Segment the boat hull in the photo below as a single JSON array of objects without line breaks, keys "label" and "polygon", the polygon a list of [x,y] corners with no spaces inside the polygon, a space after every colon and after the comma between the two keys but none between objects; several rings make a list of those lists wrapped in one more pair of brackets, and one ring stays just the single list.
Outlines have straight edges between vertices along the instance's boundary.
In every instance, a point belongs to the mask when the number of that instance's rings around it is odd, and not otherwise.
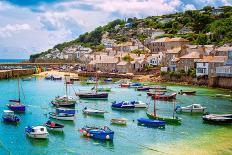
[{"label": "boat hull", "polygon": [[166,122],[164,121],[158,120],[154,120],[142,118],[140,118],[137,120],[139,125],[150,126],[157,127],[161,126],[165,126]]},{"label": "boat hull", "polygon": [[126,125],[127,124],[127,120],[125,119],[111,119],[111,124],[122,125]]},{"label": "boat hull", "polygon": [[40,134],[27,133],[29,132],[26,133],[28,137],[38,139],[47,139],[48,137],[48,133]]},{"label": "boat hull", "polygon": [[60,107],[75,107],[75,102],[67,102],[69,103],[63,102],[58,102],[52,101],[52,103],[51,101],[52,105]]},{"label": "boat hull", "polygon": [[108,93],[101,93],[97,94],[77,94],[75,95],[79,96],[80,99],[107,99],[108,97]]},{"label": "boat hull", "polygon": [[49,115],[50,118],[53,118],[59,120],[73,121],[75,120],[75,116],[74,115],[68,116],[70,115],[66,115],[60,116],[62,115],[57,115],[54,113],[50,112]]},{"label": "boat hull", "polygon": [[215,124],[231,124],[232,122],[232,114],[216,115],[218,114],[211,114],[207,115],[204,115],[202,118],[205,122]]},{"label": "boat hull", "polygon": [[18,118],[12,119],[14,118],[5,117],[3,116],[2,118],[4,122],[13,123],[19,123],[20,121],[20,119]]},{"label": "boat hull", "polygon": [[25,112],[26,108],[25,105],[20,104],[22,105],[17,106],[13,104],[14,105],[10,104],[6,106],[8,107],[8,108],[13,111],[18,112]]},{"label": "boat hull", "polygon": [[180,125],[181,124],[181,120],[177,118],[172,118],[164,117],[154,116],[153,114],[149,113],[147,113],[147,117],[150,119],[156,120],[160,120],[164,121],[168,124],[176,125]]}]

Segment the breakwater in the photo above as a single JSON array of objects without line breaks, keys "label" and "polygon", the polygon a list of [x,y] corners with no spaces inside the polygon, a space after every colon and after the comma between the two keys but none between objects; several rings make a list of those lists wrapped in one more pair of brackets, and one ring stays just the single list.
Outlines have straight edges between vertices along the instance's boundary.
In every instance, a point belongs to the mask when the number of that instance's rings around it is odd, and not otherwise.
[{"label": "breakwater", "polygon": [[31,75],[35,73],[35,70],[33,69],[15,69],[11,70],[0,70],[0,79],[7,79],[16,77],[27,76]]},{"label": "breakwater", "polygon": [[[97,73],[98,78],[99,77],[114,78],[131,79],[135,76],[133,75],[125,74],[113,73],[99,72],[101,73]],[[96,72],[78,72],[78,76],[89,77],[94,77],[96,76]]]}]

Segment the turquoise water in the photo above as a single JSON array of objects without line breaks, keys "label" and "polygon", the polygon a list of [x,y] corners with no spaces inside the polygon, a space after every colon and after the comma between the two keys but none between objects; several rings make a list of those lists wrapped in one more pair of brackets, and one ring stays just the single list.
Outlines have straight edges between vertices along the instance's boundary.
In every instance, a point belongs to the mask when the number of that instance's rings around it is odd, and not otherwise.
[{"label": "turquoise water", "polygon": [[27,60],[28,59],[0,59],[0,63],[19,63]]},{"label": "turquoise water", "polygon": [[[21,121],[19,125],[6,124],[0,121],[0,154],[21,154],[25,155],[58,154],[65,154],[69,155],[76,154],[128,154],[160,154],[170,152],[175,149],[175,145],[170,145],[180,141],[187,141],[186,145],[191,145],[191,141],[195,140],[203,135],[210,139],[207,134],[220,130],[224,137],[231,136],[232,126],[221,126],[205,124],[202,122],[201,115],[179,114],[177,116],[183,118],[182,125],[178,126],[167,125],[165,129],[149,128],[137,125],[136,119],[140,117],[146,117],[146,111],[141,109],[134,112],[116,111],[111,109],[111,102],[117,100],[117,101],[128,100],[141,100],[151,104],[150,110],[152,110],[153,101],[147,96],[145,92],[138,92],[133,89],[119,88],[117,84],[111,85],[105,85],[105,87],[111,87],[112,90],[107,101],[96,101],[80,100],[76,106],[78,113],[75,122],[57,121],[65,125],[64,134],[60,134],[50,133],[49,140],[39,140],[27,138],[24,132],[24,128],[28,125],[43,125],[48,119],[47,113],[53,110],[52,106],[48,104],[55,96],[64,94],[64,81],[49,81],[42,79],[36,78],[31,81],[20,82],[22,83],[25,100],[23,96],[24,103],[28,105],[27,110],[25,114],[20,114]],[[176,103],[184,106],[194,103],[198,103],[208,107],[208,111],[215,113],[232,113],[232,104],[231,100],[219,98],[210,97],[211,95],[221,93],[228,93],[228,91],[193,87],[173,86],[167,87],[172,91],[177,91],[181,89],[192,89],[197,90],[197,96],[177,96]],[[102,142],[82,137],[77,130],[85,125],[108,125],[115,132],[114,142]],[[4,80],[0,81],[0,112],[5,109],[9,99],[13,99],[17,97],[17,86],[16,88],[17,80]],[[109,112],[103,118],[87,116],[86,118],[81,111],[85,106],[92,108],[104,109]],[[173,107],[172,102],[157,101],[158,114],[164,116],[172,116],[172,111]],[[110,119],[115,117],[123,117],[128,119],[128,125],[124,127],[118,126],[110,125]],[[70,87],[70,93],[74,96],[74,90],[90,90],[93,86],[81,86],[76,82],[73,87]],[[169,144],[169,148],[161,147],[167,144]],[[230,144],[229,149],[232,148]]]}]

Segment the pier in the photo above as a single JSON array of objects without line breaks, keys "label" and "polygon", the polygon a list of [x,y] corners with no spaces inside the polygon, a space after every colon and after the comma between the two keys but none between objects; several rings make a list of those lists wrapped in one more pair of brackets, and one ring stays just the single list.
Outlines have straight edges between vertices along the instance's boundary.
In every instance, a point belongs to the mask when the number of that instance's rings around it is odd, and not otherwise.
[{"label": "pier", "polygon": [[25,76],[33,75],[35,72],[35,70],[33,69],[15,69],[11,70],[0,70],[0,79],[6,79],[18,77]]}]

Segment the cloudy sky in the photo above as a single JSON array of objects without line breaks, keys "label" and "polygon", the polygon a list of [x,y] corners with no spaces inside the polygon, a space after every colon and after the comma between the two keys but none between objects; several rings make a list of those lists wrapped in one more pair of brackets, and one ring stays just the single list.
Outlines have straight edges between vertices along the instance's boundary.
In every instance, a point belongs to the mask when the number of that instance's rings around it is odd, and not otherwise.
[{"label": "cloudy sky", "polygon": [[189,9],[199,9],[206,5],[218,6],[227,5],[232,5],[232,0],[0,0],[0,58],[29,58],[29,54],[37,53],[52,47],[58,43],[71,40],[78,37],[81,33],[92,30],[97,26],[106,24],[107,22],[118,18],[137,17],[145,17],[151,15],[158,15],[172,13]]}]

